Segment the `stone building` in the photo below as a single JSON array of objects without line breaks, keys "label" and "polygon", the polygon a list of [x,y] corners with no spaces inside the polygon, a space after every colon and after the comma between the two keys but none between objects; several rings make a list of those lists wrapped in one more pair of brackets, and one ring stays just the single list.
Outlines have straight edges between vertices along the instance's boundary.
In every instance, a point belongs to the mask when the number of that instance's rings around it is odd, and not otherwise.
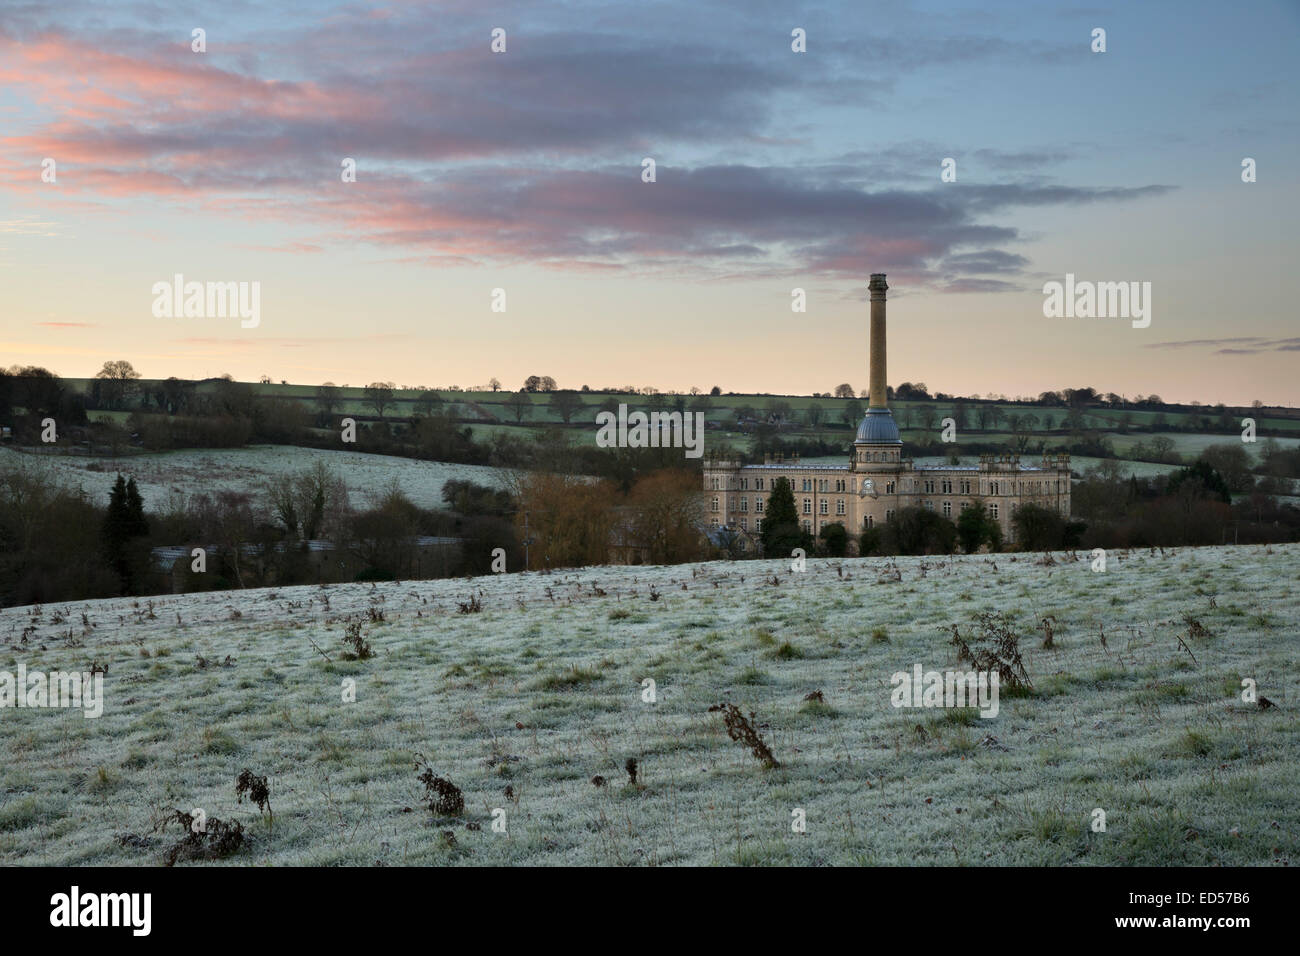
[{"label": "stone building", "polygon": [[729,527],[749,536],[760,530],[764,504],[777,479],[788,478],[804,530],[816,536],[827,524],[842,523],[853,541],[864,528],[881,527],[900,510],[912,506],[934,509],[954,522],[966,504],[982,503],[1001,527],[1005,541],[1015,540],[1011,517],[1018,505],[1030,503],[1052,509],[1067,517],[1070,512],[1070,466],[1068,454],[1045,457],[1036,464],[1023,464],[1017,454],[981,455],[977,464],[920,466],[904,455],[903,443],[886,399],[886,275],[873,273],[870,282],[870,368],[869,407],[858,429],[847,464],[805,464],[796,459],[748,466],[735,461],[705,460],[703,471],[706,517],[711,528]]}]

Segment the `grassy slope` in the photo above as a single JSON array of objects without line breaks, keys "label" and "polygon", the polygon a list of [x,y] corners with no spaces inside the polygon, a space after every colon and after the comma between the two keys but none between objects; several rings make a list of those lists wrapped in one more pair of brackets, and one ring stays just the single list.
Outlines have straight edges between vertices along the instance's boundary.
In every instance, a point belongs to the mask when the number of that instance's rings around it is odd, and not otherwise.
[{"label": "grassy slope", "polygon": [[[1271,864],[1300,853],[1300,764],[1295,623],[1300,615],[1300,546],[1112,554],[1107,574],[1092,574],[1084,561],[1042,566],[1025,556],[898,560],[902,583],[877,583],[882,560],[810,561],[805,574],[791,574],[782,562],[589,570],[449,581],[286,589],[157,599],[138,608],[131,599],[0,611],[0,669],[78,667],[108,662],[107,709],[98,721],[62,711],[0,711],[0,863],[158,863],[167,841],[149,831],[157,808],[194,809],[249,826],[253,841],[233,862],[327,864],[418,863]],[[889,677],[896,670],[953,666],[946,628],[992,608],[1019,612],[1035,696],[1002,699],[999,717],[890,708]],[[436,821],[420,806],[411,753],[418,750],[466,793],[465,821]],[[764,771],[707,708],[724,698],[756,711],[782,767]],[[378,656],[366,662],[339,662],[343,619],[381,608],[388,622],[367,626]],[[234,800],[233,780],[243,766],[271,777],[274,828]],[[1237,699],[1240,676],[1252,676],[1279,708],[1264,712]],[[1196,662],[1176,643],[1188,608],[1216,635],[1189,643]],[[1058,650],[1039,650],[1031,616],[1051,613],[1058,618]],[[628,789],[622,764],[631,755],[640,761],[645,790]],[[61,635],[82,633],[82,609],[96,625],[77,648],[66,647]],[[1109,815],[1107,833],[1089,832],[1089,813],[1099,806]],[[506,808],[509,835],[491,833],[493,807]],[[340,681],[357,678],[358,702],[341,704]],[[482,592],[482,613],[455,613],[471,592]],[[658,681],[658,704],[640,701],[645,677]],[[794,807],[807,810],[807,834],[789,830]],[[819,688],[829,708],[803,705],[803,695]],[[198,668],[196,654],[234,664]],[[124,848],[116,838],[129,832],[146,842]],[[309,636],[336,660],[328,664],[310,647]],[[20,634],[32,622],[38,628],[20,651]],[[456,848],[443,845],[442,830],[455,830]]]},{"label": "grassy slope", "polygon": [[[8,465],[51,470],[53,479],[74,487],[81,486],[101,504],[106,500],[118,473],[136,478],[147,510],[161,510],[172,493],[190,494],[225,490],[255,492],[261,483],[277,475],[300,472],[321,460],[337,471],[358,506],[365,506],[368,494],[382,492],[393,479],[411,499],[422,507],[442,507],[441,490],[446,481],[454,479],[469,480],[491,487],[503,487],[507,471],[486,466],[442,463],[341,450],[330,450],[274,445],[254,445],[227,449],[190,449],[124,456],[120,458],[67,456],[22,453],[0,447],[0,467]],[[91,464],[102,470],[89,470]]]}]

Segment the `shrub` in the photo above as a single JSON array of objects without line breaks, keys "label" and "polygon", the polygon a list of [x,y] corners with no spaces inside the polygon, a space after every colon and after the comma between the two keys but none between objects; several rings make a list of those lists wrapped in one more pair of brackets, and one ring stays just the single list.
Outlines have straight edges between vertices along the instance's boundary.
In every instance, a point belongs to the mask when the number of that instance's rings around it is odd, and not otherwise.
[{"label": "shrub", "polygon": [[934,510],[918,507],[902,508],[886,525],[882,533],[881,546],[882,553],[911,555],[930,554],[951,554],[955,548],[957,537],[957,528],[952,522]]},{"label": "shrub", "polygon": [[744,743],[758,760],[769,769],[779,767],[779,763],[755,726],[757,720],[755,714],[751,711],[747,719],[735,704],[728,703],[712,706],[710,711],[723,711],[724,724],[731,740]]},{"label": "shrub", "polygon": [[215,817],[207,817],[202,830],[195,831],[194,818],[191,814],[177,810],[165,816],[153,826],[156,833],[171,823],[180,824],[187,834],[164,853],[164,864],[170,868],[179,860],[214,860],[234,854],[243,844],[245,839],[243,828],[238,822],[228,823]]},{"label": "shrub", "polygon": [[259,811],[265,813],[269,818],[273,819],[269,797],[269,788],[266,776],[257,776],[250,770],[246,768],[241,771],[236,781],[237,801],[241,803],[246,793],[251,802],[258,807]]},{"label": "shrub", "polygon": [[346,625],[346,632],[342,640],[344,644],[350,646],[353,650],[344,654],[344,659],[351,660],[364,660],[374,656],[371,646],[365,639],[362,633],[362,622],[352,622]]},{"label": "shrub", "polygon": [[460,816],[464,809],[464,799],[462,791],[448,780],[436,775],[421,754],[416,753],[415,769],[422,771],[417,778],[425,789],[425,803],[435,816]]},{"label": "shrub", "polygon": [[975,622],[980,632],[968,639],[963,637],[957,625],[952,625],[952,644],[957,647],[959,660],[970,663],[975,670],[995,672],[999,675],[1000,685],[1012,689],[1032,690],[1032,685],[1024,665],[1019,647],[1019,638],[1002,612],[986,612],[978,615]]}]

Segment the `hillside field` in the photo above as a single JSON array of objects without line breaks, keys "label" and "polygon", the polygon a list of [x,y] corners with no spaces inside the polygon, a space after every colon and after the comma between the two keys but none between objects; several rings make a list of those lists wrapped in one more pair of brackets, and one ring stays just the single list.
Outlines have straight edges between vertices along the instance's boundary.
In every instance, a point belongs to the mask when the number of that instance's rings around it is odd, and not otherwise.
[{"label": "hillside field", "polygon": [[26,453],[0,447],[0,465],[49,470],[51,480],[73,488],[81,487],[101,503],[106,501],[118,473],[136,477],[146,510],[162,510],[172,496],[223,491],[256,492],[260,485],[276,476],[308,470],[317,462],[324,462],[340,476],[358,505],[365,506],[367,496],[380,493],[394,480],[411,501],[425,508],[443,507],[441,491],[447,480],[466,480],[494,488],[505,487],[508,471],[486,466],[434,462],[358,452],[277,445],[254,445],[239,448],[193,449],[127,455],[117,458],[43,454],[39,447]]},{"label": "hillside field", "polygon": [[[1296,623],[1300,618],[1300,545],[1110,553],[1106,573],[1092,572],[1087,555],[811,560],[800,574],[781,561],[594,569],[419,582],[339,585],[84,602],[0,610],[0,671],[107,668],[103,716],[53,709],[0,710],[0,864],[159,864],[180,833],[153,827],[165,812],[195,810],[245,827],[245,845],[212,865],[609,864],[1283,865],[1300,861],[1300,735]],[[892,673],[960,667],[949,639],[954,624],[967,636],[979,611],[1007,611],[1015,623],[1033,692],[1002,695],[996,718],[965,709],[894,709],[890,700]],[[465,794],[461,816],[434,817],[417,780],[416,753]],[[749,714],[780,765],[766,770],[709,707],[729,701]],[[235,778],[245,767],[268,778],[273,822],[235,794]],[[375,656],[344,661],[344,628],[357,621]],[[1241,700],[1243,677],[1277,705],[1269,710]],[[1055,618],[1054,649],[1044,649],[1040,620]],[[356,702],[343,702],[344,679],[356,680]],[[806,833],[792,832],[793,811],[805,811]],[[643,700],[643,680],[655,680],[656,701]],[[1106,814],[1105,832],[1090,828],[1097,808]],[[628,757],[638,761],[638,785],[624,771]]]}]

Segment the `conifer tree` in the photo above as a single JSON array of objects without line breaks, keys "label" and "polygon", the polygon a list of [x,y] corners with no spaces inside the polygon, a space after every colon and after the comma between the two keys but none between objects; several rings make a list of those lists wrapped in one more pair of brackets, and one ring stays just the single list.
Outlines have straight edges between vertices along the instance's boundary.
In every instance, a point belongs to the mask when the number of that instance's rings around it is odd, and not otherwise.
[{"label": "conifer tree", "polygon": [[110,494],[110,499],[103,527],[103,536],[107,550],[111,553],[117,552],[128,536],[129,513],[127,499],[128,495],[126,480],[119,473]]},{"label": "conifer tree", "polygon": [[148,543],[139,541],[149,530],[144,516],[142,499],[133,477],[129,482],[119,473],[110,494],[110,498],[101,531],[102,544],[105,560],[118,579],[121,594],[134,593],[136,584],[143,580],[148,568]]},{"label": "conifer tree", "polygon": [[800,527],[792,489],[787,478],[778,478],[774,483],[766,505],[761,531],[761,536],[764,554],[769,557],[787,556],[794,548],[805,545],[806,536]]},{"label": "conifer tree", "polygon": [[148,535],[148,524],[144,514],[142,498],[135,479],[133,476],[127,480],[126,491],[126,526],[128,537],[136,537]]}]

